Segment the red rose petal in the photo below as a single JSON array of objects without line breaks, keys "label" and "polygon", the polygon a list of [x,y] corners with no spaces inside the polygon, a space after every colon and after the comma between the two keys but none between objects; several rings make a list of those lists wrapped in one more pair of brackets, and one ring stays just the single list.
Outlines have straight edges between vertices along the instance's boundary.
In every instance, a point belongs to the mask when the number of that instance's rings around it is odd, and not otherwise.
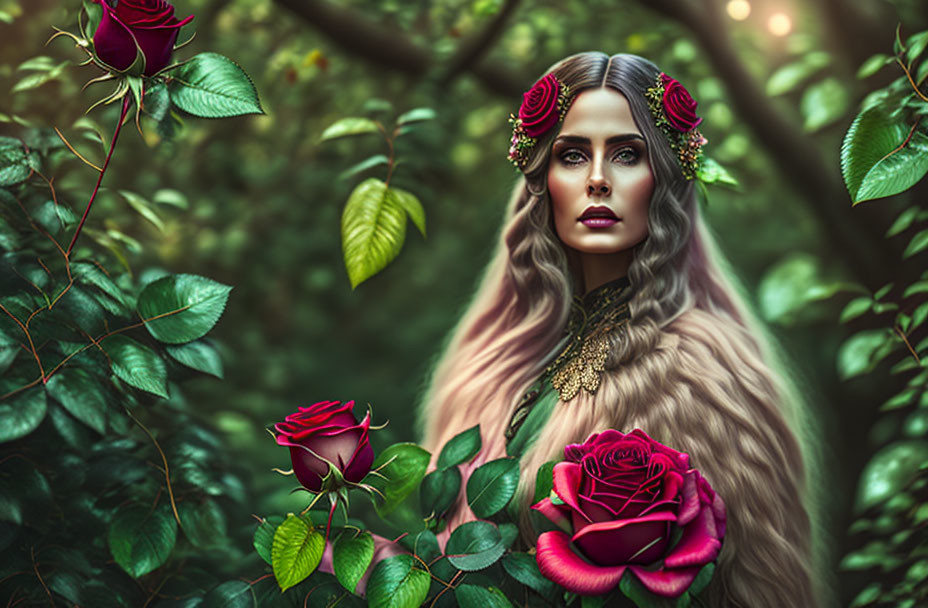
[{"label": "red rose petal", "polygon": [[[553,469],[553,488],[556,495],[568,505],[578,512],[582,514],[578,498],[578,493],[581,475],[581,467],[574,463],[561,462],[556,464]],[[589,522],[589,517],[584,516]]]},{"label": "red rose petal", "polygon": [[566,531],[570,531],[571,528],[569,515],[570,513],[570,508],[564,505],[556,505],[548,498],[546,498],[531,506],[530,508],[537,511],[543,515],[553,523]]},{"label": "red rose petal", "polygon": [[691,566],[702,566],[716,559],[721,546],[711,508],[707,505],[689,525],[684,527],[682,536],[677,544],[664,559],[665,567],[676,568]]},{"label": "red rose petal", "polygon": [[628,566],[647,589],[657,595],[672,598],[679,597],[692,583],[699,571],[700,567],[669,570],[650,571],[638,566]]},{"label": "red rose petal", "polygon": [[565,533],[558,531],[550,531],[540,535],[537,542],[536,559],[542,575],[573,593],[592,596],[604,594],[616,587],[625,571],[626,566],[602,567],[587,563],[571,550],[569,538]]}]

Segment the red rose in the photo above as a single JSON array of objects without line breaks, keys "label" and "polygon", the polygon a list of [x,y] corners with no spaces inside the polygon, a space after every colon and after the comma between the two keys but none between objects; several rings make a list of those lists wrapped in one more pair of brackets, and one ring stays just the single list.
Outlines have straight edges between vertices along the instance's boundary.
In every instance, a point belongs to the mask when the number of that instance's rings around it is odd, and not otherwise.
[{"label": "red rose", "polygon": [[359,483],[369,471],[374,459],[374,453],[369,441],[370,413],[358,424],[352,411],[354,400],[343,404],[338,401],[322,401],[307,407],[299,407],[299,411],[287,416],[284,422],[275,424],[277,444],[290,447],[293,470],[300,483],[311,492],[318,492],[323,489],[323,479],[329,472],[329,464],[335,466],[347,482]]},{"label": "red rose", "polygon": [[530,90],[523,94],[523,101],[519,109],[518,116],[521,120],[524,131],[530,137],[536,137],[543,134],[556,124],[559,119],[559,113],[557,103],[560,87],[559,82],[553,74],[548,74],[536,82]]},{"label": "red rose", "polygon": [[[626,435],[614,430],[592,435],[584,443],[567,446],[564,453],[567,460],[554,466],[554,492],[560,500],[555,502],[548,498],[532,506],[564,530],[545,532],[538,537],[536,558],[542,574],[572,592],[584,595],[602,595],[617,586],[626,569],[630,569],[650,592],[667,597],[678,597],[690,586],[700,569],[717,558],[724,534],[726,518],[724,504],[697,470],[689,468],[689,456],[656,442],[638,428]],[[675,544],[670,543],[675,526],[681,528],[682,534]]]},{"label": "red rose", "polygon": [[674,79],[662,73],[661,79],[664,86],[663,103],[666,116],[669,123],[677,130],[683,132],[690,131],[701,123],[702,118],[696,116],[695,110],[698,104],[691,96],[684,86]]},{"label": "red rose", "polygon": [[102,5],[103,14],[93,38],[95,54],[106,64],[120,71],[128,69],[136,59],[138,47],[145,57],[144,75],[149,76],[153,75],[168,65],[180,28],[190,22],[194,17],[190,16],[181,21],[174,17],[174,6],[163,0],[118,0],[112,8],[109,0],[96,0]]}]

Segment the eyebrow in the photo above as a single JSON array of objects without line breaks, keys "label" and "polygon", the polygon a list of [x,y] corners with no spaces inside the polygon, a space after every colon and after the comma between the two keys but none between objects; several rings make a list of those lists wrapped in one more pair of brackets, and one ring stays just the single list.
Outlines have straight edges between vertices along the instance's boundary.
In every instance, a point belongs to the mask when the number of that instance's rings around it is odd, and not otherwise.
[{"label": "eyebrow", "polygon": [[[610,137],[605,141],[606,145],[634,140],[646,141],[641,135],[636,133],[629,133]],[[591,144],[590,139],[583,136],[563,135],[558,137],[557,137],[554,143],[568,143]]]}]

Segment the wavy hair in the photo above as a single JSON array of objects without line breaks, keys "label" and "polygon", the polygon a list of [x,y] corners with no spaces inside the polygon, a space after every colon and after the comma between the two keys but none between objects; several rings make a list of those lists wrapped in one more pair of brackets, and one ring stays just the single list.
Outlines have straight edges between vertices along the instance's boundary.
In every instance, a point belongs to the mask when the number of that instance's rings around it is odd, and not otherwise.
[{"label": "wavy hair", "polygon": [[[827,572],[830,561],[821,515],[821,495],[808,490],[822,488],[816,425],[778,348],[746,304],[743,291],[702,218],[692,182],[685,179],[661,131],[654,125],[644,94],[661,72],[653,63],[635,55],[588,52],[567,57],[549,68],[576,96],[586,89],[612,87],[627,98],[635,123],[645,139],[655,184],[648,211],[648,236],[634,248],[628,275],[633,291],[628,325],[613,335],[601,385],[594,394],[582,392],[568,403],[559,402],[539,436],[520,461],[522,476],[517,494],[523,543],[532,547],[535,536],[528,515],[537,469],[548,460],[562,460],[564,445],[583,441],[589,434],[613,427],[627,432],[638,426],[655,439],[691,455],[692,460],[726,502],[730,522],[707,596],[712,606],[832,606],[833,581]],[[436,360],[419,409],[423,445],[433,453],[433,465],[442,445],[455,434],[479,423],[484,447],[476,459],[463,467],[464,478],[481,463],[505,456],[504,430],[521,395],[544,369],[563,335],[573,294],[585,293],[577,252],[565,247],[556,235],[546,181],[557,127],[538,140],[510,197],[498,243],[473,297]],[[473,518],[461,490],[447,529]]]}]

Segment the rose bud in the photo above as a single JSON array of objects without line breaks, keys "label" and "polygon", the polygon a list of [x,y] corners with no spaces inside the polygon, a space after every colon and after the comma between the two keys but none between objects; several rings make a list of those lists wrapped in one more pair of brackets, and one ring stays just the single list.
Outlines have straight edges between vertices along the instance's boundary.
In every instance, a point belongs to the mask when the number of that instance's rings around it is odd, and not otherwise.
[{"label": "rose bud", "polygon": [[190,16],[181,21],[174,17],[174,6],[163,0],[118,0],[113,8],[109,0],[101,0],[103,14],[93,38],[95,53],[100,60],[119,71],[127,70],[136,59],[139,48],[145,57],[144,75],[151,76],[166,67],[169,63],[180,28],[195,18]]},{"label": "rose bud", "polygon": [[[359,483],[369,472],[374,460],[374,452],[369,442],[370,412],[359,424],[353,413],[354,402],[322,401],[306,407],[299,407],[298,411],[287,416],[284,422],[274,424],[277,444],[290,447],[293,470],[300,483],[308,490],[314,493],[333,489],[340,479],[353,483]],[[330,473],[330,465],[336,469],[335,475],[326,480]]]}]

